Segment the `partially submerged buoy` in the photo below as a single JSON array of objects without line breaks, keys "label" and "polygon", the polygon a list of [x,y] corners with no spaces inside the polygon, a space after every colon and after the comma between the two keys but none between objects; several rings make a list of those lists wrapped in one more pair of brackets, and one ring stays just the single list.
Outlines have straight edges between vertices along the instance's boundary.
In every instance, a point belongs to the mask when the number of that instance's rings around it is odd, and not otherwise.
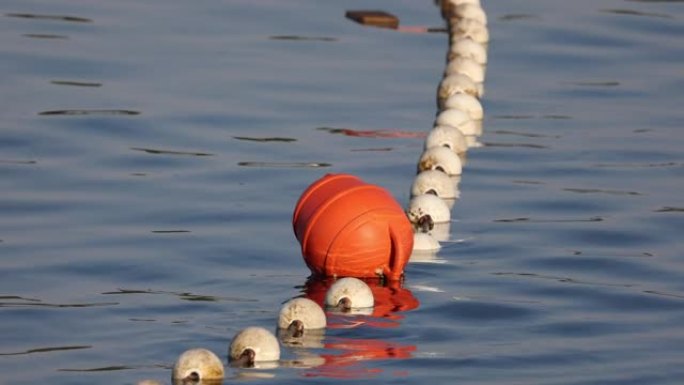
[{"label": "partially submerged buoy", "polygon": [[228,358],[232,365],[242,367],[275,367],[280,357],[280,347],[277,339],[271,332],[261,327],[247,327],[234,336],[229,347]]},{"label": "partially submerged buoy", "polygon": [[375,303],[373,294],[369,286],[363,281],[359,279],[351,277],[345,277],[336,281],[331,285],[326,294],[325,301],[326,307],[331,310],[344,313],[359,313],[370,314]]},{"label": "partially submerged buoy", "polygon": [[220,359],[212,352],[203,348],[196,348],[185,351],[181,354],[173,366],[172,379],[175,382],[179,381],[184,382],[193,382],[222,380],[224,377],[224,368]]},{"label": "partially submerged buoy", "polygon": [[312,184],[304,191],[296,205],[293,216],[293,226],[296,237],[300,244],[304,260],[314,276],[327,277],[383,277],[393,281],[401,278],[413,246],[412,228],[401,207],[388,191],[378,186],[367,183],[357,177],[346,174],[328,174]]}]

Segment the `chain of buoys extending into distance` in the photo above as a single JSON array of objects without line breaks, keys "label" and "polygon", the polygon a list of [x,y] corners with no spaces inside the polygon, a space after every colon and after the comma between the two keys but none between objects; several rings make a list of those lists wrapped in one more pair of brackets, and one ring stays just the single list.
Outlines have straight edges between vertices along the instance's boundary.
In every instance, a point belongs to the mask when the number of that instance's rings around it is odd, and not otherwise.
[{"label": "chain of buoys extending into distance", "polygon": [[[233,367],[269,369],[280,366],[307,367],[333,365],[320,356],[306,352],[306,348],[322,348],[326,328],[349,326],[330,323],[328,316],[368,315],[391,318],[391,312],[411,310],[418,307],[418,301],[402,286],[405,266],[412,257],[420,258],[420,253],[436,253],[442,242],[449,240],[451,211],[459,195],[459,185],[468,149],[479,146],[478,138],[482,133],[483,110],[480,100],[483,96],[489,38],[486,15],[479,0],[435,0],[446,22],[449,41],[445,72],[437,90],[437,113],[432,128],[425,138],[424,149],[418,160],[417,175],[411,187],[411,198],[407,208],[403,209],[387,190],[346,174],[329,174],[311,184],[302,194],[294,209],[292,222],[295,235],[300,244],[303,258],[312,275],[305,288],[305,296],[288,300],[281,308],[274,333],[262,327],[252,326],[239,331],[232,340],[227,352],[228,363]],[[173,367],[172,380],[175,384],[204,383],[222,383],[225,374],[223,362],[215,353],[203,348],[194,348],[182,353]],[[380,11],[350,11],[346,16],[361,22],[373,20],[386,28],[398,29],[398,20],[381,19],[388,14]],[[292,349],[297,359],[289,362],[281,359],[281,345]],[[161,384],[155,380],[144,380],[138,385]],[[399,348],[394,355],[402,356]],[[257,376],[269,376],[261,371]]]},{"label": "chain of buoys extending into distance", "polygon": [[459,185],[466,162],[467,149],[481,145],[478,140],[483,131],[483,108],[480,100],[484,94],[484,83],[486,70],[489,35],[486,15],[479,0],[436,0],[446,22],[449,35],[449,47],[444,75],[437,89],[437,114],[432,128],[426,138],[423,152],[418,161],[418,173],[411,188],[411,197],[406,212],[416,231],[414,240],[413,255],[430,254],[440,249],[440,242],[448,241],[450,234],[451,212],[455,202],[460,196]]}]

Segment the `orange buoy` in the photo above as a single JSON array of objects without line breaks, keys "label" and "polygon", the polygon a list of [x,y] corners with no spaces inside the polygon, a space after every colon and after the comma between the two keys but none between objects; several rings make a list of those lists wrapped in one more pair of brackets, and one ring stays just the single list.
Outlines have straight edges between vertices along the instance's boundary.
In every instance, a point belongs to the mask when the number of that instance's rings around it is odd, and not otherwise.
[{"label": "orange buoy", "polygon": [[314,276],[333,277],[384,277],[390,280],[400,280],[413,248],[413,229],[402,208],[389,192],[378,186],[367,183],[357,177],[346,174],[327,174],[309,186],[300,197],[293,214],[293,226],[296,237],[300,243],[304,260]]}]

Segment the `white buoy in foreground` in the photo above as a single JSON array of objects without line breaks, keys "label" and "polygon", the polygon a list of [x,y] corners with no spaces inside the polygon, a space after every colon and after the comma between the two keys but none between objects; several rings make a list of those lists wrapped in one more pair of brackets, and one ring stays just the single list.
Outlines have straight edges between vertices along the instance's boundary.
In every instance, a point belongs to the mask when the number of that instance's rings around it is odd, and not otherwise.
[{"label": "white buoy in foreground", "polygon": [[450,176],[455,175],[460,175],[462,172],[462,162],[459,156],[449,148],[445,147],[431,147],[424,151],[418,161],[417,171],[420,172],[427,170],[437,170],[445,173]]},{"label": "white buoy in foreground", "polygon": [[280,346],[275,336],[269,331],[261,327],[247,327],[234,336],[229,347],[229,360],[234,366],[251,367],[272,367],[277,366],[277,362],[280,357]]},{"label": "white buoy in foreground", "polygon": [[179,381],[186,382],[197,382],[209,380],[222,380],[224,377],[224,368],[220,359],[212,352],[203,348],[197,348],[188,350],[181,354],[174,365],[172,373],[172,378],[174,382]]},{"label": "white buoy in foreground", "polygon": [[302,336],[306,330],[311,330],[324,329],[326,326],[326,317],[322,308],[315,302],[307,298],[295,298],[288,301],[282,306],[279,314],[278,327],[289,331],[292,336],[297,337]]},{"label": "white buoy in foreground", "polygon": [[357,278],[349,277],[345,277],[336,281],[331,285],[326,294],[325,303],[329,308],[336,309],[346,313],[359,313],[370,314],[374,305],[374,297],[370,288],[365,282]]},{"label": "white buoy in foreground", "polygon": [[442,199],[457,199],[460,194],[456,187],[456,184],[446,173],[436,170],[426,170],[417,174],[411,188],[411,197],[427,194],[432,194]]},{"label": "white buoy in foreground", "polygon": [[478,121],[483,120],[484,112],[481,102],[476,98],[470,95],[464,93],[452,95],[444,101],[444,109],[455,109],[463,111],[473,120]]}]

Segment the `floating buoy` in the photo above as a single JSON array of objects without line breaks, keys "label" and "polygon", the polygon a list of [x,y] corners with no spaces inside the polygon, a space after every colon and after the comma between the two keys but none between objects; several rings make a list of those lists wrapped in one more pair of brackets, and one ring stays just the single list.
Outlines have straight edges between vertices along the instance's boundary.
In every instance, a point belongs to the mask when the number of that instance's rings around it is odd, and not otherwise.
[{"label": "floating buoy", "polygon": [[481,65],[485,65],[487,62],[487,51],[483,45],[468,37],[460,37],[451,41],[450,50],[448,54],[448,60],[450,61],[457,57],[462,57],[471,59]]},{"label": "floating buoy", "polygon": [[412,227],[401,207],[388,191],[378,186],[369,184],[354,176],[346,174],[328,174],[312,184],[304,191],[296,205],[293,216],[293,228],[300,245],[305,262],[314,276],[331,277],[382,277],[392,280],[400,279],[411,253],[413,240]]},{"label": "floating buoy", "polygon": [[438,241],[431,235],[427,233],[422,232],[418,232],[414,234],[414,245],[413,252],[433,252],[439,250],[441,247]]},{"label": "floating buoy", "polygon": [[[365,311],[353,311],[344,315],[362,316],[358,321],[378,327],[395,327],[399,325],[398,321],[404,317],[396,312],[408,311],[417,308],[421,303],[412,295],[411,291],[402,287],[402,281],[389,281],[377,279],[364,279],[363,281],[370,287],[374,300],[374,304],[372,308],[360,308]],[[305,292],[307,297],[325,307],[325,298],[335,281],[331,279],[309,279],[305,285]],[[338,315],[328,317],[328,328],[350,328],[350,321],[341,317]],[[367,315],[371,316],[376,319],[363,318]]]},{"label": "floating buoy", "polygon": [[417,172],[419,173],[426,170],[437,170],[445,173],[450,176],[455,175],[460,175],[462,172],[462,165],[461,158],[449,148],[445,147],[432,147],[425,150],[419,159],[417,167]]},{"label": "floating buoy", "polygon": [[451,16],[458,19],[470,19],[475,20],[486,26],[487,24],[487,16],[480,4],[463,3],[456,6],[453,10]]},{"label": "floating buoy", "polygon": [[340,312],[360,313],[372,313],[372,309],[375,303],[373,294],[369,286],[363,281],[359,279],[351,277],[346,277],[336,281],[331,285],[326,294],[325,301],[326,307],[330,309],[336,309]]},{"label": "floating buoy", "polygon": [[203,348],[196,348],[185,351],[181,354],[174,365],[172,373],[172,380],[175,382],[192,382],[194,383],[203,381],[222,380],[224,377],[224,368],[220,359],[212,352]]},{"label": "floating buoy", "polygon": [[484,112],[481,102],[476,98],[470,95],[464,93],[452,95],[444,101],[444,105],[445,109],[455,109],[463,111],[473,120],[478,121],[483,120]]},{"label": "floating buoy", "polygon": [[462,131],[455,127],[448,125],[437,125],[428,134],[425,140],[424,149],[427,149],[433,147],[447,147],[457,154],[465,154],[468,148],[467,142],[465,136]]},{"label": "floating buoy", "polygon": [[475,97],[481,97],[479,85],[466,75],[458,73],[454,73],[444,77],[439,85],[437,93],[437,102],[439,110],[443,109],[443,102],[450,96],[457,93],[464,93],[469,94]]},{"label": "floating buoy", "polygon": [[485,69],[483,65],[470,58],[466,57],[457,56],[451,59],[450,59],[445,70],[445,74],[446,76],[457,73],[463,74],[469,77],[477,84],[478,90],[478,94],[480,94],[479,88],[483,85],[480,84],[483,83],[485,78]]},{"label": "floating buoy", "polygon": [[438,223],[445,223],[450,221],[451,217],[450,209],[444,201],[435,195],[429,194],[424,194],[412,198],[409,202],[407,210],[407,215],[412,224],[422,232],[428,232],[433,229],[434,225]]},{"label": "floating buoy", "polygon": [[487,26],[474,19],[458,19],[450,25],[450,37],[451,41],[466,37],[472,39],[476,42],[482,44],[484,47],[489,41],[489,32]]},{"label": "floating buoy", "polygon": [[457,182],[454,182],[446,173],[435,170],[426,170],[417,174],[411,188],[411,197],[427,194],[433,194],[442,199],[446,200],[457,199],[460,194],[457,188]]},{"label": "floating buoy", "polygon": [[458,129],[466,136],[481,135],[481,127],[476,124],[474,120],[469,117],[467,113],[459,109],[452,109],[454,108],[441,111],[437,116],[434,122],[435,126],[443,125],[456,127]]},{"label": "floating buoy", "polygon": [[232,365],[243,367],[275,367],[280,357],[280,347],[278,341],[274,335],[266,329],[259,327],[247,327],[234,336],[229,347],[229,360]]},{"label": "floating buoy", "polygon": [[295,298],[288,301],[282,306],[279,314],[278,327],[281,329],[288,329],[294,337],[302,336],[305,330],[311,330],[324,329],[326,325],[326,317],[322,308],[312,300],[305,298]]}]

